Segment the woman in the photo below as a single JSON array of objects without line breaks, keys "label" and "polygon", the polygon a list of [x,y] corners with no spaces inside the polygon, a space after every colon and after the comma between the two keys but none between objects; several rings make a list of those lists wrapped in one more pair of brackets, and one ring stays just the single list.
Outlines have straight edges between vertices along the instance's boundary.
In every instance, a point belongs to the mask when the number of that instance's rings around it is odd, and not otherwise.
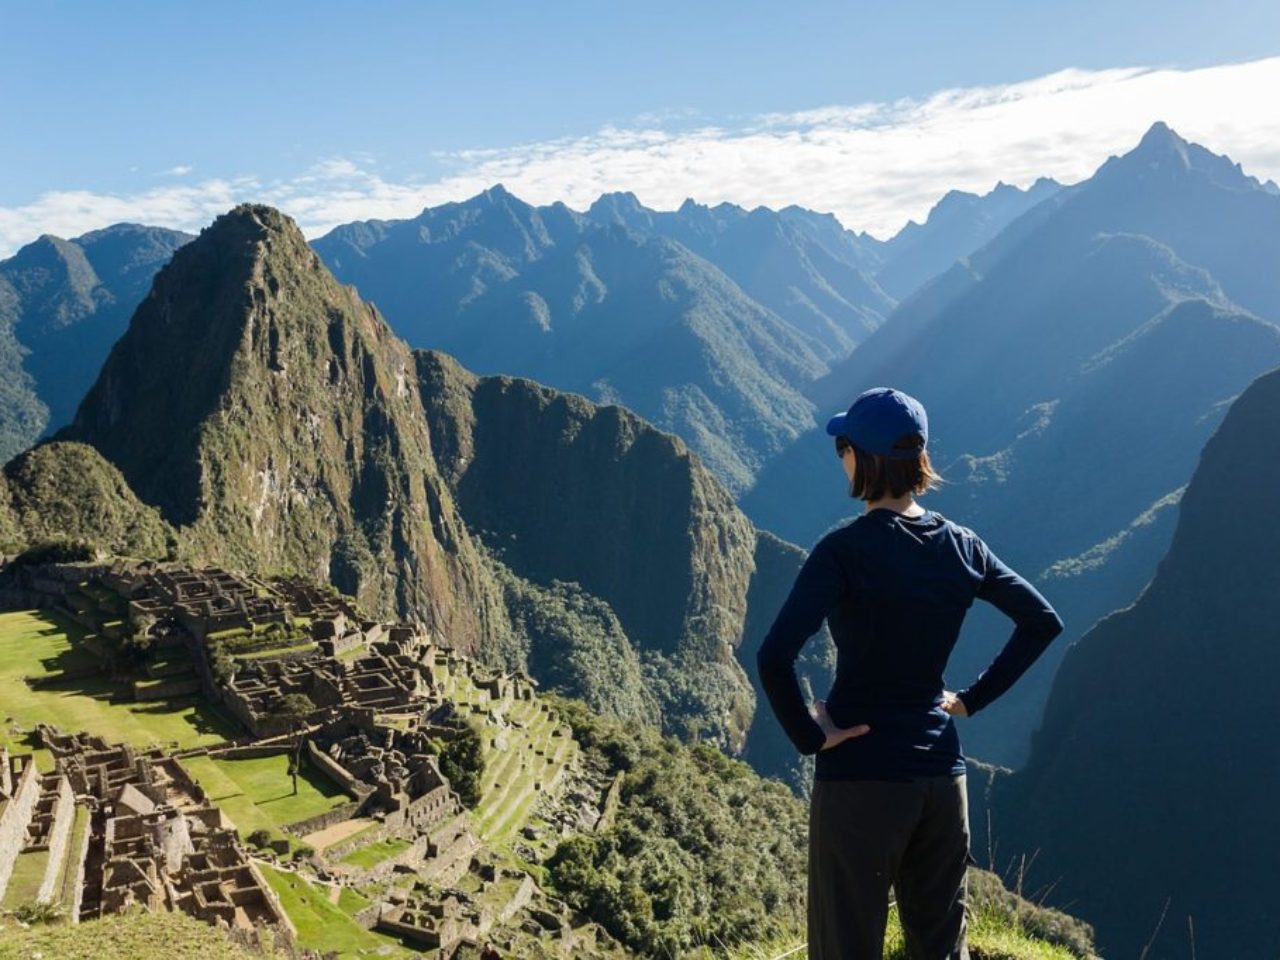
[{"label": "woman", "polygon": [[[790,594],[758,652],[762,686],[785,732],[802,754],[817,754],[810,810],[808,942],[810,960],[873,960],[882,956],[890,889],[894,889],[909,952],[915,960],[967,958],[965,910],[969,835],[964,761],[953,717],[974,715],[1008,689],[1062,630],[1062,622],[1047,601],[1029,583],[1001,562],[974,532],[920,506],[914,499],[938,482],[927,455],[928,426],[924,406],[903,392],[883,387],[866,391],[827,425],[848,478],[850,496],[865,500],[865,513],[822,538],[804,563]],[[987,670],[957,694],[943,689],[943,672],[967,610],[975,598],[992,603],[1015,621],[1012,636]],[[838,651],[836,678],[827,699],[807,710],[793,664],[805,643],[826,619]]]}]

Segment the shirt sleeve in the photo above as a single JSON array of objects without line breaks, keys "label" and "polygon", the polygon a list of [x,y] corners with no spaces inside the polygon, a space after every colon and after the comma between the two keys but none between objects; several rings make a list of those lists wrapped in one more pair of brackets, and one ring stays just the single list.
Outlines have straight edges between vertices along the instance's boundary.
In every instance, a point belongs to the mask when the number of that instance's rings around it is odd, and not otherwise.
[{"label": "shirt sleeve", "polygon": [[826,616],[847,591],[846,579],[828,542],[824,539],[816,546],[803,565],[787,599],[757,652],[757,664],[763,689],[784,731],[801,754],[817,754],[825,741],[825,734],[809,712],[793,667],[804,644],[820,629]]},{"label": "shirt sleeve", "polygon": [[1004,563],[979,539],[979,553],[984,563],[985,573],[977,591],[977,597],[992,604],[1014,621],[1014,630],[1003,648],[990,665],[972,685],[957,693],[970,716],[984,708],[1004,693],[1031,666],[1063,628],[1063,622],[1050,604],[1033,586]]}]

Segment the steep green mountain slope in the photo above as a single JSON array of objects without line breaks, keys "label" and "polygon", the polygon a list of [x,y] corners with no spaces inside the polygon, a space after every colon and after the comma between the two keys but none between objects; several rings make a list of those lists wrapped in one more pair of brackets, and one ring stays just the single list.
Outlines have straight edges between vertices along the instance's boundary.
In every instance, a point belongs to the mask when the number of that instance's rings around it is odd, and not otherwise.
[{"label": "steep green mountain slope", "polygon": [[538,584],[575,583],[588,593],[606,600],[639,656],[644,688],[655,696],[670,729],[686,735],[705,733],[693,721],[721,715],[740,736],[752,714],[755,700],[733,650],[742,634],[756,533],[720,485],[676,437],[657,431],[623,408],[595,406],[581,397],[562,394],[528,381],[498,377],[476,378],[447,355],[420,350],[416,355],[435,453],[466,521],[512,570]]},{"label": "steep green mountain slope", "polygon": [[[1272,907],[1275,863],[1280,856],[1280,827],[1275,800],[1280,753],[1269,718],[1280,654],[1276,624],[1280,622],[1280,512],[1267,492],[1251,497],[1255,478],[1272,476],[1280,467],[1280,374],[1279,370],[1262,376],[1237,399],[1205,448],[1184,496],[1171,546],[1151,583],[1133,605],[1101,621],[1072,648],[1060,668],[1027,768],[996,784],[992,818],[1000,847],[1007,853],[1038,851],[1033,874],[1040,884],[1053,884],[1052,902],[1072,904],[1072,910],[1096,925],[1101,945],[1108,956],[1136,956],[1151,938],[1151,956],[1269,958],[1280,941],[1280,920]],[[1166,912],[1158,936],[1151,933]]]},{"label": "steep green mountain slope", "polygon": [[111,553],[147,558],[165,558],[176,550],[175,533],[156,510],[138,501],[118,469],[104,459],[94,448],[80,443],[53,442],[41,444],[18,455],[6,464],[0,477],[0,552],[13,552],[36,543],[63,540],[87,541]]},{"label": "steep green mountain slope", "polygon": [[112,343],[122,334],[133,311],[147,291],[154,274],[190,236],[176,231],[123,223],[67,241],[47,234],[0,262],[0,464],[44,434],[67,423],[98,371]]},{"label": "steep green mountain slope", "polygon": [[[1257,264],[1257,252],[1280,245],[1280,201],[1232,165],[1157,125],[1127,157],[1111,160],[1090,180],[1051,196],[1010,225],[996,240],[913,296],[845,362],[810,391],[821,409],[836,411],[867,385],[893,384],[919,397],[930,410],[934,457],[950,484],[929,496],[929,505],[982,533],[998,554],[1041,585],[1067,621],[1067,633],[1023,681],[974,725],[967,744],[975,755],[1004,763],[1020,763],[1061,652],[1099,617],[1136,597],[1168,543],[1175,511],[1157,508],[1186,483],[1198,452],[1234,396],[1259,374],[1280,362],[1280,312],[1258,315],[1240,304],[1265,307],[1280,296],[1280,281],[1241,276],[1230,257]],[[742,503],[754,522],[805,545],[849,511],[826,437],[816,431],[802,438],[765,470]],[[962,686],[972,680],[1007,636],[1008,622],[979,604],[958,647],[950,683]]]}]

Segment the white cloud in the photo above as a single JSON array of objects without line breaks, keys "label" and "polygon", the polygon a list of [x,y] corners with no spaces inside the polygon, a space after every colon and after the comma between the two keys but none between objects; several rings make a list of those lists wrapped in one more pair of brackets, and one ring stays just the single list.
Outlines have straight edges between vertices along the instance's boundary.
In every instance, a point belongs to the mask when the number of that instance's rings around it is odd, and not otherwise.
[{"label": "white cloud", "polygon": [[948,188],[986,192],[999,180],[1025,186],[1041,175],[1071,182],[1088,177],[1107,156],[1129,150],[1153,121],[1164,120],[1183,136],[1230,156],[1259,178],[1280,178],[1280,104],[1271,93],[1280,88],[1279,58],[1190,70],[1142,67],[1096,71],[1068,70],[1009,85],[948,89],[920,99],[821,107],[790,114],[764,114],[737,125],[689,125],[697,116],[684,111],[640,117],[630,128],[609,127],[586,136],[435,155],[455,172],[438,180],[396,182],[375,174],[370,156],[327,158],[287,180],[264,181],[253,176],[188,182],[124,196],[69,190],[48,193],[25,205],[0,209],[0,256],[46,231],[68,236],[124,219],[194,230],[239,201],[253,200],[274,204],[297,219],[311,237],[351,219],[411,217],[425,206],[468,197],[498,182],[533,204],[562,201],[582,209],[604,191],[632,190],[649,206],[672,209],[690,195],[700,201],[779,207],[793,203],[836,214],[847,226],[885,236],[898,230],[909,218],[920,219]]},{"label": "white cloud", "polygon": [[177,165],[163,172],[165,176],[182,177],[193,172],[194,168],[192,165]]}]

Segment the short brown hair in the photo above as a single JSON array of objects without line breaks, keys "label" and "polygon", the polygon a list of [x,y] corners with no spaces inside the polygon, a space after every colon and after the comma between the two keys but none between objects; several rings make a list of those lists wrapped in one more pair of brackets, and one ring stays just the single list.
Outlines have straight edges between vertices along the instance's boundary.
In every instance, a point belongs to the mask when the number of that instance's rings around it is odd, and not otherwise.
[{"label": "short brown hair", "polygon": [[941,484],[942,478],[933,469],[927,451],[923,449],[923,438],[918,434],[908,434],[898,438],[893,448],[907,450],[921,448],[917,457],[897,459],[870,453],[851,443],[855,459],[855,475],[850,487],[850,496],[872,502],[891,496],[896,498],[911,493],[919,495]]}]

